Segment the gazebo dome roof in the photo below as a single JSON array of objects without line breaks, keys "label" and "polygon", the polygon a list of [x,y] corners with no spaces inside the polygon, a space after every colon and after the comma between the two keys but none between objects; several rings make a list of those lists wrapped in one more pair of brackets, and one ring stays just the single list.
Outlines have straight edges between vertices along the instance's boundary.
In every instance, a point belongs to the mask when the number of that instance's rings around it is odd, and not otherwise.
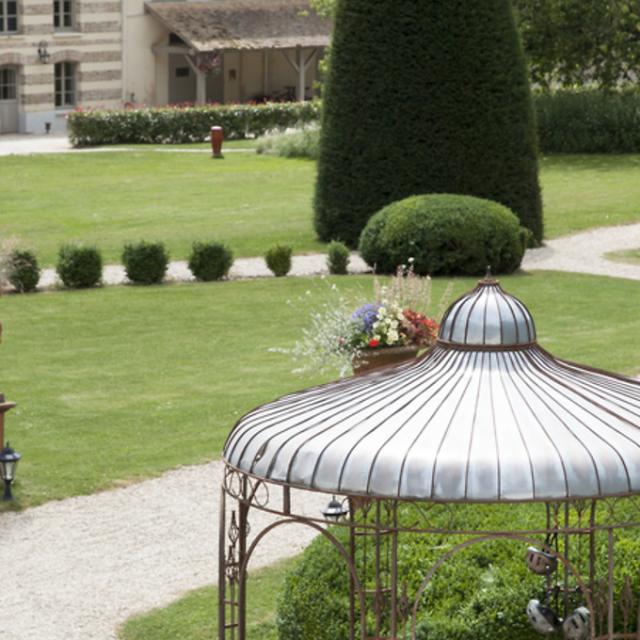
[{"label": "gazebo dome roof", "polygon": [[640,493],[640,382],[559,360],[537,346],[534,322],[527,308],[489,277],[452,305],[444,317],[437,345],[413,363],[291,394],[261,407],[242,418],[229,436],[223,456],[229,465],[257,477],[291,486],[342,494],[452,502],[551,501],[584,498],[600,498]]},{"label": "gazebo dome roof", "polygon": [[488,275],[475,289],[462,297],[451,306],[443,318],[439,336],[441,341],[460,345],[489,345],[493,346],[506,345],[527,345],[536,341],[535,323],[528,309],[515,297],[505,293],[500,284]]}]

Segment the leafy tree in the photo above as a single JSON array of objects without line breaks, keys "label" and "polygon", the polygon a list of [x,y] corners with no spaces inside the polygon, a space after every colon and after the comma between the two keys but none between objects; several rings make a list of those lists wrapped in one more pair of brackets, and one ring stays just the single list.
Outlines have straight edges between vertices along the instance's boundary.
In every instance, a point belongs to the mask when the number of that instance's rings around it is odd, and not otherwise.
[{"label": "leafy tree", "polygon": [[557,81],[566,85],[593,83],[608,88],[627,82],[637,83],[640,72],[640,2],[636,0],[514,0],[518,15],[526,53],[530,60],[532,80],[546,87]]},{"label": "leafy tree", "polygon": [[321,240],[338,239],[354,247],[369,217],[386,205],[412,195],[432,193],[455,193],[491,199],[511,208],[539,242],[542,237],[541,204],[537,173],[536,135],[527,72],[509,0],[484,0],[480,4],[461,0],[433,1],[415,0],[340,0],[337,5],[331,64],[325,88],[314,224]]},{"label": "leafy tree", "polygon": [[[636,0],[513,0],[525,51],[529,59],[532,80],[544,86],[557,82],[567,85],[593,83],[605,87],[612,87],[621,83],[637,83],[640,75],[640,2]],[[334,15],[336,0],[312,0],[312,4],[324,15]]]}]

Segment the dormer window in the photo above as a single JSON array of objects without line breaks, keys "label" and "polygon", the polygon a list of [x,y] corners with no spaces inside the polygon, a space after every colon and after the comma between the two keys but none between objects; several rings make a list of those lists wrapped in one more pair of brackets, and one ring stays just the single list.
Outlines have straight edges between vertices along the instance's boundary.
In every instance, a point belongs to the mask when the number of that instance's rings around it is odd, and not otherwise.
[{"label": "dormer window", "polygon": [[59,30],[71,30],[74,26],[74,21],[73,0],[53,0],[53,13],[54,29]]},{"label": "dormer window", "polygon": [[0,34],[17,33],[18,31],[18,11],[17,0],[0,0]]}]

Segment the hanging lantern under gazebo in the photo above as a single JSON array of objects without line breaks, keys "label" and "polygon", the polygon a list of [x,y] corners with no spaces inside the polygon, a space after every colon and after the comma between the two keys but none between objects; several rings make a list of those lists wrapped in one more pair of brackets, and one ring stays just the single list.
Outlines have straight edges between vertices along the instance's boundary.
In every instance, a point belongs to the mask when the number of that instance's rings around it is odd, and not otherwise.
[{"label": "hanging lantern under gazebo", "polygon": [[[534,320],[524,304],[504,291],[496,280],[489,276],[451,306],[444,316],[436,345],[415,362],[291,394],[256,409],[240,420],[226,442],[220,541],[219,638],[246,640],[246,581],[248,564],[255,548],[266,534],[284,524],[300,524],[314,528],[338,549],[350,578],[350,640],[414,638],[425,591],[438,569],[468,548],[499,539],[522,544],[522,559],[539,578],[542,597],[522,604],[522,613],[541,634],[558,633],[571,640],[609,640],[639,638],[640,600],[628,575],[625,579],[625,612],[615,597],[617,540],[640,533],[640,515],[635,516],[640,486],[640,382],[557,359],[538,345]],[[398,581],[398,539],[403,535],[455,537],[458,541],[430,566],[425,566],[423,583],[410,595]],[[503,509],[522,503],[541,506],[538,525],[531,529],[512,517],[507,528],[489,531],[459,524],[463,518],[452,518],[451,526],[433,526],[420,514],[449,510],[462,513],[469,506]],[[346,499],[349,508],[334,520],[349,531],[349,545],[342,545],[322,516],[312,517],[292,509],[291,490],[325,492],[334,514]],[[248,542],[250,513],[255,509],[273,514],[277,519]],[[372,570],[358,563],[358,545],[370,545],[376,559]],[[231,598],[226,577],[232,568],[238,587]],[[263,485],[269,488],[267,501],[255,499]],[[414,525],[406,516],[413,509],[416,513]],[[232,503],[227,515],[224,501]]]}]

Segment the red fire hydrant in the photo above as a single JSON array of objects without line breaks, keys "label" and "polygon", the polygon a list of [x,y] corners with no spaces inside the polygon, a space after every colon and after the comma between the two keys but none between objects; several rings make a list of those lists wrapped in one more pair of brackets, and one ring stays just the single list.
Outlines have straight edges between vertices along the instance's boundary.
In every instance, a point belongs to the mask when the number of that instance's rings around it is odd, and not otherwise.
[{"label": "red fire hydrant", "polygon": [[224,139],[224,135],[223,128],[219,126],[213,126],[211,129],[211,138],[212,154],[212,158],[217,159],[223,159],[222,150],[222,146]]}]

